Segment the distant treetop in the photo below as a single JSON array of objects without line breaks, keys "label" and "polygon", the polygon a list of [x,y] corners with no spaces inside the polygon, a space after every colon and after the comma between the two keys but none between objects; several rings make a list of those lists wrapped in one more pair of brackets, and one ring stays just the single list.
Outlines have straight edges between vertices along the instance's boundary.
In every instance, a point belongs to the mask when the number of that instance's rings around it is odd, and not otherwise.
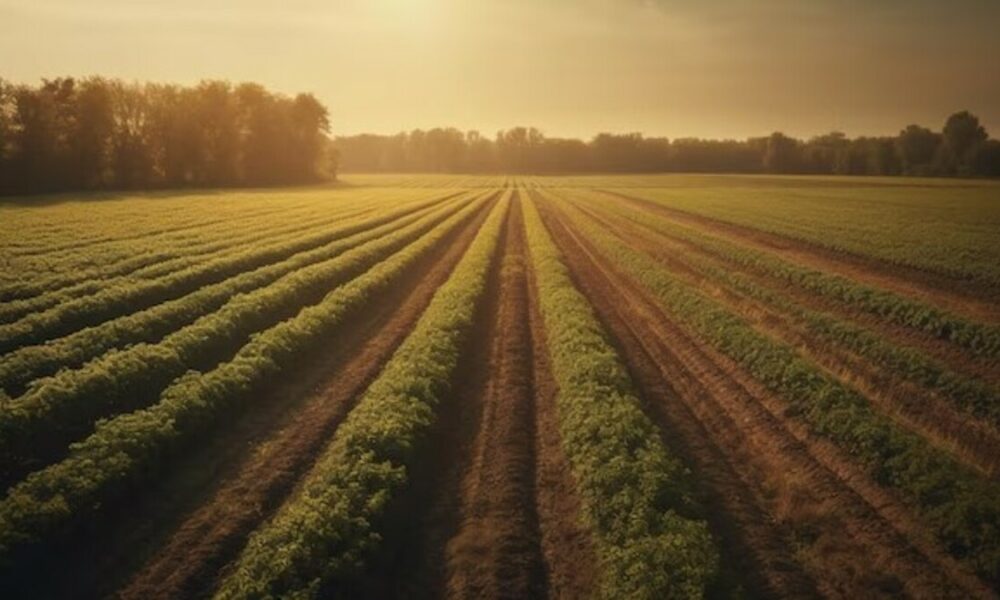
[{"label": "distant treetop", "polygon": [[777,132],[767,137],[743,140],[673,139],[646,137],[638,133],[618,134],[600,133],[587,142],[576,139],[548,138],[535,128],[518,127],[499,131],[492,140],[476,131],[439,128],[388,135],[365,134],[336,138],[333,143],[344,171],[490,172],[566,173],[575,172],[705,172],[973,176],[1000,176],[1000,141],[990,139],[976,117],[964,110],[948,118],[941,133],[911,124],[894,137],[849,137],[838,131],[801,141]]}]

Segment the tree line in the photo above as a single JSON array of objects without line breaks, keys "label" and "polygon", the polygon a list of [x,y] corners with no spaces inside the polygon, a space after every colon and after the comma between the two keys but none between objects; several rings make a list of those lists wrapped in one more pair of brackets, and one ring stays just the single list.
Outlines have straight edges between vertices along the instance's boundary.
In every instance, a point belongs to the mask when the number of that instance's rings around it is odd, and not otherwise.
[{"label": "tree line", "polygon": [[337,166],[347,171],[571,173],[576,172],[714,172],[952,176],[1000,176],[1000,141],[990,138],[977,117],[964,110],[950,116],[939,131],[912,124],[893,136],[849,138],[838,131],[801,141],[776,131],[769,136],[737,140],[647,137],[637,133],[621,134],[601,133],[589,140],[548,137],[532,126],[500,130],[493,138],[452,128],[417,130],[391,135],[362,134],[329,139],[328,111],[311,93],[288,96],[269,91],[259,84],[205,81],[193,86],[130,82],[99,77],[80,78],[45,79],[37,86],[10,83],[0,78],[0,195],[81,190],[274,185],[306,182],[336,175]]},{"label": "tree line", "polygon": [[334,138],[334,144],[343,171],[428,172],[518,172],[541,173],[600,172],[716,172],[944,176],[1000,176],[1000,141],[990,138],[977,117],[964,110],[949,116],[940,132],[912,124],[893,136],[850,138],[838,131],[801,141],[776,131],[769,136],[737,140],[645,137],[640,133],[620,134],[600,133],[589,141],[547,137],[535,127],[518,127],[499,131],[492,140],[476,131],[463,132],[453,128],[418,130],[391,135],[364,134]]},{"label": "tree line", "polygon": [[15,85],[0,78],[0,193],[32,193],[80,190],[204,186],[272,185],[312,181],[329,172],[328,110],[310,93],[292,97],[274,93],[255,83],[232,84],[225,81],[204,81],[194,86],[132,82],[96,77],[77,79],[68,77],[41,81],[41,85]]}]

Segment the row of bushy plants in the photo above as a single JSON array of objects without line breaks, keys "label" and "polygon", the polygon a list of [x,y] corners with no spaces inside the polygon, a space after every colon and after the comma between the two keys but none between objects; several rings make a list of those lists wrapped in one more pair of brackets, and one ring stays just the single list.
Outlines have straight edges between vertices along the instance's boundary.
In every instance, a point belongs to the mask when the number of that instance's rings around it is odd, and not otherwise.
[{"label": "row of bushy plants", "polygon": [[[875,332],[829,313],[810,309],[770,287],[762,286],[740,271],[721,267],[715,262],[695,252],[677,254],[676,259],[687,264],[699,274],[717,283],[763,303],[798,321],[812,334],[827,342],[839,345],[902,377],[938,394],[942,399],[979,418],[985,418],[1000,426],[1000,393],[990,385],[979,379],[955,372],[916,348],[894,344]],[[602,203],[601,209],[627,219],[670,237],[681,239],[712,256],[721,256],[724,262],[739,267],[744,264],[728,257],[740,255],[740,250],[721,240],[682,230],[656,217],[650,217],[618,205]]]},{"label": "row of bushy plants", "polygon": [[967,563],[995,586],[1000,580],[1000,484],[960,464],[916,434],[894,423],[890,418],[877,412],[865,397],[824,372],[793,349],[755,330],[752,326],[662,268],[656,260],[636,250],[601,227],[571,212],[566,213],[574,224],[611,261],[652,292],[666,311],[683,327],[741,365],[749,374],[788,402],[787,416],[801,418],[816,434],[830,439],[866,467],[874,482],[899,491],[919,512],[950,554]]},{"label": "row of bushy plants", "polygon": [[[201,206],[215,204],[195,196],[198,206],[182,205],[165,214],[151,212],[141,204],[123,206],[113,212],[114,220],[106,222],[109,232],[96,240],[84,241],[65,243],[67,233],[83,227],[93,228],[94,216],[90,212],[76,222],[60,216],[55,220],[62,233],[56,238],[64,243],[40,243],[38,253],[27,256],[12,255],[12,261],[25,265],[21,270],[29,270],[35,275],[0,284],[0,302],[29,298],[50,290],[71,287],[82,290],[90,283],[124,275],[152,278],[177,270],[172,259],[192,253],[204,256],[216,250],[241,243],[242,236],[276,228],[292,231],[305,219],[331,222],[382,209],[386,204],[386,189],[353,192],[342,198],[336,194],[310,195],[307,199],[277,202],[260,200],[258,207],[201,210]],[[435,195],[394,188],[391,193],[397,207],[425,202],[441,201],[457,195],[454,191],[443,191]],[[177,230],[180,217],[174,213],[193,216],[183,222],[188,225]],[[125,231],[119,226],[122,222],[130,224]],[[240,195],[231,204],[241,204]],[[240,230],[234,236],[234,225]]]},{"label": "row of bushy plants", "polygon": [[[138,237],[137,233],[125,234],[119,233],[121,239],[102,237],[94,241],[86,239],[76,240],[67,248],[56,240],[65,241],[76,222],[60,222],[54,241],[46,242],[45,232],[38,231],[39,227],[30,227],[31,238],[38,241],[38,249],[24,256],[15,249],[8,249],[12,262],[21,262],[32,269],[32,276],[18,278],[0,284],[0,302],[4,302],[0,318],[8,320],[6,305],[47,293],[72,287],[85,289],[88,284],[97,289],[93,280],[124,275],[143,269],[154,268],[163,262],[174,258],[181,252],[197,251],[202,247],[209,247],[221,241],[221,235],[212,233],[225,231],[225,218],[207,220],[204,226],[192,230],[201,235],[193,246],[162,244],[160,232],[154,231],[150,236]],[[251,210],[247,215],[240,215],[239,223],[265,223],[272,211]],[[177,236],[176,241],[184,244],[197,234],[191,233],[186,236]],[[185,230],[194,228],[190,223],[186,223]],[[122,217],[127,220],[132,214]],[[135,225],[137,230],[143,226]]]},{"label": "row of bushy plants", "polygon": [[[29,286],[38,293],[0,303],[0,323],[12,323],[30,314],[44,311],[62,303],[109,288],[138,281],[155,279],[218,259],[243,254],[248,246],[264,247],[296,238],[305,238],[308,233],[322,232],[344,220],[370,213],[374,207],[360,206],[338,211],[316,206],[309,210],[292,210],[278,222],[269,214],[248,222],[242,219],[229,223],[227,227],[211,228],[172,242],[172,247],[158,248],[160,242],[154,237],[135,243],[136,250],[153,246],[153,250],[123,261],[83,269],[78,263],[70,272],[39,278],[31,278],[20,288],[22,292]],[[90,256],[91,250],[82,248],[80,254]],[[149,255],[154,255],[157,259],[150,263]],[[126,268],[138,264],[138,269]]]},{"label": "row of bushy plants", "polygon": [[155,405],[99,423],[91,436],[72,446],[68,457],[33,474],[12,488],[0,504],[0,581],[24,568],[50,545],[58,546],[62,539],[101,515],[102,507],[113,505],[131,491],[155,479],[172,454],[206,436],[212,427],[242,411],[272,383],[301,363],[301,358],[328,343],[380,295],[385,294],[424,259],[438,250],[447,238],[482,209],[484,202],[477,202],[452,215],[418,239],[349,282],[334,289],[320,302],[252,338],[232,359],[207,372],[190,371],[165,389]]},{"label": "row of bushy plants", "polygon": [[437,417],[438,407],[452,388],[461,349],[470,334],[485,291],[509,205],[506,197],[492,212],[452,274],[435,295],[415,327],[336,432],[331,443],[307,475],[298,494],[292,497],[269,523],[254,533],[217,595],[222,598],[309,597],[318,594],[325,583],[356,573],[382,538],[380,526],[390,501],[401,491]]},{"label": "row of bushy plants", "polygon": [[[164,387],[188,369],[229,356],[243,345],[250,335],[295,315],[304,306],[320,301],[329,290],[359,275],[411,243],[467,203],[450,204],[400,228],[391,222],[385,230],[368,230],[342,240],[341,252],[328,260],[292,271],[266,287],[234,296],[219,309],[172,333],[157,343],[142,343],[120,350],[113,350],[79,369],[62,371],[4,406],[0,414],[0,454],[6,466],[17,472],[18,465],[43,463],[73,440],[89,431],[97,418],[138,408],[153,400]],[[467,206],[463,215],[474,207]]]},{"label": "row of bushy plants", "polygon": [[586,298],[576,289],[558,251],[532,202],[524,203],[528,242],[552,367],[559,388],[557,402],[563,448],[571,464],[583,502],[583,515],[594,535],[601,568],[601,594],[608,598],[701,598],[718,570],[718,554],[704,521],[688,515],[698,514],[693,498],[689,473],[661,442],[656,426],[644,413],[625,370]]},{"label": "row of bushy plants", "polygon": [[39,343],[106,320],[175,298],[226,278],[332,241],[351,233],[362,231],[369,226],[370,219],[359,218],[347,227],[321,228],[294,240],[280,240],[264,246],[251,248],[210,260],[194,260],[191,266],[159,278],[120,282],[116,285],[105,287],[96,293],[67,301],[44,311],[33,313],[13,323],[0,325],[0,354],[20,347]]},{"label": "row of bushy plants", "polygon": [[[216,216],[209,216],[200,212],[187,210],[159,215],[155,224],[148,221],[148,214],[122,207],[113,220],[102,221],[97,235],[85,236],[79,230],[94,227],[94,214],[72,219],[61,216],[54,218],[48,227],[25,225],[25,232],[30,232],[30,247],[12,240],[7,246],[12,261],[30,265],[35,270],[34,277],[4,279],[0,286],[0,302],[29,298],[46,291],[79,283],[106,273],[119,275],[152,265],[174,256],[173,247],[161,247],[158,242],[168,239],[181,241],[187,237],[210,236],[212,231],[225,231],[230,222],[244,223],[271,218],[283,209],[275,205],[248,207],[237,216],[223,212]],[[127,230],[121,226],[127,222]]]},{"label": "row of bushy plants", "polygon": [[[444,204],[418,205],[341,223],[337,229],[342,235],[322,246],[293,254],[284,260],[249,270],[176,299],[167,301],[138,312],[122,316],[43,344],[23,347],[8,354],[0,363],[0,387],[17,396],[26,384],[65,368],[74,368],[113,348],[119,348],[129,344],[155,341],[202,316],[218,309],[236,295],[248,292],[269,284],[281,277],[300,269],[335,257],[353,245],[378,238],[410,223],[435,206]],[[360,222],[370,229],[352,235]]]},{"label": "row of bushy plants", "polygon": [[[922,331],[966,349],[979,356],[1000,358],[1000,327],[971,321],[963,317],[891,291],[873,287],[836,274],[824,272],[789,262],[767,253],[727,242],[717,238],[708,241],[703,237],[703,243],[711,245],[712,251],[752,271],[783,280],[789,284],[873,315],[892,323]],[[668,227],[679,237],[685,238],[696,234],[689,228],[672,224],[664,224],[661,219],[661,226]],[[605,202],[615,202],[613,197],[604,196]]]}]

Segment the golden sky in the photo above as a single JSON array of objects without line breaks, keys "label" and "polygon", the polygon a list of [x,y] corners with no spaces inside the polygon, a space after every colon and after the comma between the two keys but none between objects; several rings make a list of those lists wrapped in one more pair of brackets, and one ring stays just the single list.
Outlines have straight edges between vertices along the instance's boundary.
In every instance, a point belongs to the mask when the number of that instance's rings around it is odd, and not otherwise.
[{"label": "golden sky", "polygon": [[744,137],[779,130],[803,136],[839,129],[851,135],[893,133],[912,121],[938,128],[950,112],[966,108],[979,115],[991,133],[1000,137],[1000,0],[488,0],[0,0],[0,78],[35,83],[43,76],[99,74],[134,79],[193,83],[205,77],[255,81],[284,92],[313,91],[330,109],[335,133],[381,132],[446,125],[486,132],[520,124],[537,126],[549,135],[587,137],[599,131],[636,131],[663,136]]}]

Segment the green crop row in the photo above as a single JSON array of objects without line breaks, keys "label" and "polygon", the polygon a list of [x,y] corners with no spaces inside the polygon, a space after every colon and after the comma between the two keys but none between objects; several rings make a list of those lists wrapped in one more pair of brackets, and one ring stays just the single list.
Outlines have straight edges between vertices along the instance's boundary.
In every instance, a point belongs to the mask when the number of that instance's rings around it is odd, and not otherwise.
[{"label": "green crop row", "polygon": [[45,543],[54,544],[81,525],[92,522],[101,509],[119,499],[130,489],[154,478],[170,454],[197,440],[223,418],[238,414],[266,386],[296,366],[302,357],[328,342],[379,295],[387,292],[397,281],[438,248],[445,239],[483,207],[480,201],[454,214],[426,234],[355,279],[331,291],[320,303],[304,309],[295,316],[253,337],[231,360],[206,373],[190,372],[165,389],[156,405],[99,423],[91,436],[72,446],[69,457],[30,476],[12,489],[0,505],[0,576],[17,570],[45,551]]},{"label": "green crop row", "polygon": [[[344,234],[344,228],[338,228],[302,236],[293,242],[279,241],[267,246],[245,250],[236,254],[207,261],[197,261],[191,266],[158,279],[128,282],[104,289],[100,292],[64,303],[42,312],[32,314],[14,323],[0,326],[0,353],[41,342],[143,307],[166,301],[238,273],[283,259],[293,253],[310,249],[336,239]],[[370,219],[362,219],[352,225],[360,231]]]},{"label": "green crop row", "polygon": [[595,543],[600,558],[602,595],[609,598],[701,598],[717,570],[718,555],[705,523],[677,512],[691,512],[692,498],[688,472],[662,445],[655,425],[644,414],[627,375],[587,300],[574,286],[559,252],[542,223],[534,204],[525,203],[526,234],[536,276],[540,304],[554,375],[559,386],[557,401],[564,450],[570,462],[583,500],[584,517],[596,536]]},{"label": "green crop row", "polygon": [[9,246],[0,242],[0,252],[22,276],[0,286],[0,301],[34,295],[34,284],[54,277],[49,283],[58,286],[82,281],[78,276],[122,269],[122,274],[151,264],[142,260],[149,253],[185,251],[190,245],[232,233],[232,225],[269,220],[274,226],[288,222],[287,217],[320,210],[324,215],[365,206],[376,207],[383,204],[388,196],[401,203],[431,198],[431,193],[414,190],[368,190],[360,189],[328,189],[301,191],[229,193],[212,197],[198,196],[154,202],[128,201],[123,202],[62,204],[31,213],[14,210],[0,228],[7,235],[5,241],[39,240],[31,253],[25,254],[14,248],[4,254],[4,248]]},{"label": "green crop row", "polygon": [[676,316],[678,323],[737,362],[751,375],[789,403],[788,416],[802,418],[816,434],[827,437],[867,467],[872,478],[881,485],[899,490],[918,510],[949,552],[967,563],[986,579],[995,582],[1000,578],[1000,505],[1000,483],[983,478],[939,451],[921,437],[896,425],[888,418],[877,413],[863,396],[824,373],[795,351],[758,332],[753,327],[664,270],[654,259],[631,248],[619,239],[576,214],[566,213],[584,235],[618,266],[653,293],[667,312]]},{"label": "green crop row", "polygon": [[[286,213],[272,206],[231,215],[201,215],[202,221],[188,224],[182,228],[183,233],[173,233],[171,226],[144,224],[136,221],[135,215],[116,214],[114,219],[130,222],[130,233],[103,236],[96,240],[75,240],[71,243],[60,245],[57,240],[73,239],[80,231],[59,220],[62,230],[49,241],[34,228],[28,227],[29,232],[23,234],[38,238],[39,254],[13,259],[23,267],[19,270],[32,275],[0,286],[0,303],[29,298],[53,290],[81,284],[94,278],[123,275],[143,268],[156,268],[161,262],[175,257],[178,252],[187,252],[193,244],[210,244],[225,237],[237,225],[283,221]],[[317,202],[291,206],[293,214],[314,210],[322,205]],[[89,223],[93,227],[94,217],[90,216]]]},{"label": "green crop row", "polygon": [[[97,250],[104,245],[134,243],[152,236],[168,239],[190,235],[202,230],[224,224],[235,217],[255,218],[278,212],[273,204],[248,207],[236,215],[221,214],[212,216],[184,211],[176,215],[162,215],[153,222],[149,215],[144,215],[144,207],[138,206],[131,210],[117,210],[113,212],[122,219],[94,222],[94,214],[89,212],[82,214],[76,219],[59,218],[36,222],[33,226],[23,223],[18,225],[18,229],[29,229],[30,236],[18,240],[21,244],[10,248],[10,253],[16,257],[58,257],[63,254],[67,257],[82,251]],[[82,233],[81,229],[90,225],[90,233]],[[306,205],[300,205],[292,208],[300,208]]]},{"label": "green crop row", "polygon": [[[905,379],[916,383],[940,395],[944,400],[973,415],[1000,424],[1000,393],[989,385],[979,380],[954,372],[916,349],[896,345],[870,330],[826,313],[807,308],[793,301],[787,296],[758,284],[751,278],[738,271],[721,268],[715,263],[692,252],[678,254],[677,259],[691,266],[698,274],[776,309],[783,315],[795,318],[805,326],[808,332],[828,342],[838,344]],[[600,208],[670,237],[675,237],[677,232],[660,219],[648,217],[615,205],[604,204]],[[718,248],[726,244],[686,231],[683,240],[718,257]],[[729,249],[735,254],[739,250]]]},{"label": "green crop row", "polygon": [[[19,465],[43,463],[47,455],[57,455],[69,442],[88,431],[96,418],[141,407],[174,379],[209,358],[228,356],[242,345],[250,334],[296,314],[303,306],[320,300],[331,288],[359,275],[433,228],[457,208],[448,206],[417,220],[412,224],[387,231],[367,231],[342,241],[340,250],[347,250],[329,260],[293,271],[264,288],[235,296],[220,309],[171,334],[158,343],[137,345],[111,352],[77,370],[61,372],[5,406],[0,415],[0,454],[5,464],[16,476]],[[466,214],[476,206],[469,205],[462,213]]]},{"label": "green crop row", "polygon": [[[293,254],[285,260],[240,274],[215,284],[211,284],[185,296],[165,302],[136,313],[119,317],[44,344],[24,347],[10,353],[0,363],[0,387],[15,395],[29,382],[64,368],[74,368],[110,349],[141,342],[153,342],[204,315],[216,310],[237,294],[245,293],[269,284],[288,273],[332,258],[356,244],[381,237],[411,223],[430,208],[420,205],[361,219],[346,221],[329,233],[339,232],[341,236],[318,248]],[[360,224],[372,228],[351,236]],[[292,247],[298,247],[298,240],[290,240]],[[48,379],[35,385],[53,383]]]},{"label": "green crop row", "polygon": [[[331,193],[304,203],[291,203],[289,209],[259,211],[219,218],[214,212],[204,216],[211,227],[200,226],[192,229],[183,236],[162,234],[153,224],[135,224],[139,233],[111,239],[106,243],[116,249],[108,255],[101,247],[88,246],[66,252],[67,256],[60,258],[60,253],[41,255],[20,271],[38,273],[11,286],[0,286],[0,300],[26,299],[52,290],[72,288],[75,294],[89,285],[100,286],[102,280],[121,276],[149,278],[158,277],[179,269],[175,258],[197,254],[203,256],[235,244],[246,243],[244,236],[263,229],[282,230],[287,234],[307,228],[299,225],[307,218],[313,227],[321,222],[359,216],[364,212],[376,212],[387,205],[385,191],[351,195],[345,199]],[[426,202],[441,201],[456,194],[452,192],[435,194],[394,193],[391,197],[396,207]]]},{"label": "green crop row", "polygon": [[[303,237],[310,232],[314,234],[347,219],[359,217],[373,209],[363,207],[352,210],[337,212],[316,207],[302,214],[282,215],[281,222],[277,223],[271,215],[246,223],[230,223],[228,231],[225,227],[213,232],[207,240],[191,239],[169,250],[159,248],[150,253],[157,258],[150,263],[148,256],[124,261],[128,266],[138,259],[146,263],[134,270],[124,270],[119,263],[107,268],[79,269],[62,277],[34,280],[31,287],[40,293],[0,304],[0,323],[11,323],[31,313],[37,313],[82,296],[99,292],[104,289],[143,280],[152,280],[217,259],[244,253],[247,246],[279,243],[293,236]],[[148,240],[147,245],[156,243]]]},{"label": "green crop row", "polygon": [[[970,186],[928,185],[928,179],[903,181],[886,186],[869,179],[833,186],[813,178],[804,178],[797,181],[759,178],[708,178],[697,181],[691,178],[680,186],[662,179],[649,179],[642,187],[619,188],[617,192],[686,212],[830,249],[880,261],[887,267],[900,265],[993,289],[994,294],[1000,281],[1000,245],[995,243],[1000,217],[996,201],[999,189],[996,185],[979,182]],[[589,185],[606,188],[633,184],[626,182],[597,181]]]},{"label": "green crop row", "polygon": [[287,502],[273,519],[253,535],[238,560],[232,575],[221,585],[219,598],[261,598],[316,595],[327,581],[350,574],[362,566],[367,554],[380,542],[379,523],[390,501],[406,483],[407,475],[422,448],[441,402],[450,389],[461,349],[472,328],[477,308],[485,290],[510,202],[505,201],[496,206],[446,283],[439,289],[415,327],[353,409],[302,484],[302,491]]},{"label": "green crop row", "polygon": [[[703,235],[700,240],[703,246],[743,267],[782,280],[797,287],[832,299],[894,323],[929,333],[938,338],[949,341],[980,356],[1000,358],[1000,327],[970,321],[962,317],[892,292],[871,287],[844,277],[793,264],[766,253],[716,239],[709,240]],[[676,236],[686,239],[694,236],[690,228],[661,221],[661,227],[669,228]],[[614,199],[605,197],[609,202]]]}]

